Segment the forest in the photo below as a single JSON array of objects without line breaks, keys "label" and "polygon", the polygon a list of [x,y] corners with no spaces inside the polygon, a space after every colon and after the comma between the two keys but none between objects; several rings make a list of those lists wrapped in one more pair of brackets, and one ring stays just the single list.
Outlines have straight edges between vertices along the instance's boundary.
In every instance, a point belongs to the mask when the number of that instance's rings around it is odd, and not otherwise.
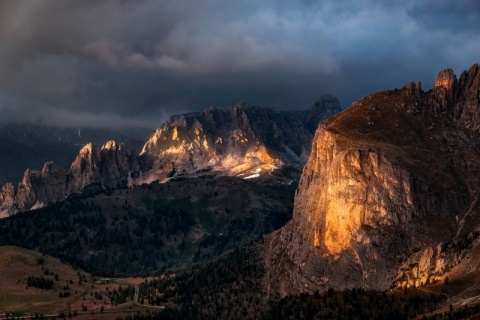
[{"label": "forest", "polygon": [[[128,189],[106,190],[94,193],[90,192],[33,211],[17,214],[0,221],[0,245],[15,245],[37,250],[62,259],[72,265],[97,275],[112,277],[150,274],[158,271],[162,272],[170,268],[205,261],[282,226],[291,218],[293,189],[287,186],[262,186],[239,179],[201,179],[190,181],[174,181],[168,184],[151,184]],[[231,202],[223,200],[232,195]]]}]

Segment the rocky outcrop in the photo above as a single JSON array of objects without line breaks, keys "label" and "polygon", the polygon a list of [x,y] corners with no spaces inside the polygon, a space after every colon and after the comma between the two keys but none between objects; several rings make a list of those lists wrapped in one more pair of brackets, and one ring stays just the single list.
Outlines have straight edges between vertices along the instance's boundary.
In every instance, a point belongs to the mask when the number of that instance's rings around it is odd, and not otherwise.
[{"label": "rocky outcrop", "polygon": [[443,70],[438,74],[437,78],[434,83],[434,90],[439,90],[437,89],[442,88],[446,90],[451,95],[453,95],[456,89],[457,89],[458,83],[456,76],[451,68],[450,68]]},{"label": "rocky outcrop", "polygon": [[293,218],[285,227],[270,236],[266,250],[266,262],[268,273],[265,282],[271,294],[279,293],[283,295],[303,291],[324,290],[330,287],[340,289],[359,287],[382,290],[393,287],[416,286],[439,281],[440,277],[461,260],[464,252],[475,242],[480,230],[479,208],[480,136],[474,121],[480,116],[478,101],[480,76],[477,64],[461,75],[459,84],[450,69],[439,74],[433,90],[422,92],[420,85],[411,84],[400,90],[386,91],[367,96],[342,113],[322,123],[316,133],[310,157],[304,169],[296,195]]},{"label": "rocky outcrop", "polygon": [[52,162],[47,162],[41,171],[27,169],[22,180],[19,184],[16,190],[16,195],[14,203],[16,203],[16,208],[20,209],[31,208],[35,206],[41,206],[50,202],[54,202],[62,200],[66,197],[66,179],[67,171],[61,167]]},{"label": "rocky outcrop", "polygon": [[226,110],[210,108],[202,112],[186,114],[173,117],[160,128],[154,134],[145,145],[142,151],[143,160],[146,179],[155,180],[181,174],[191,174],[211,170],[219,172],[234,172],[243,170],[247,167],[261,164],[286,163],[302,166],[306,161],[314,131],[320,121],[341,111],[340,107],[336,98],[329,96],[324,96],[313,106],[311,111],[298,111],[294,112],[278,111],[272,108],[258,107],[243,103],[238,104]]},{"label": "rocky outcrop", "polygon": [[11,183],[6,183],[2,188],[0,191],[0,201],[1,205],[0,210],[0,218],[4,218],[9,216],[16,204],[15,193],[16,190],[14,185]]},{"label": "rocky outcrop", "polygon": [[456,102],[453,109],[453,118],[462,126],[475,131],[475,132],[480,133],[480,97],[478,93],[480,90],[480,66],[475,63],[469,70],[462,73],[459,80],[458,89],[456,96]]},{"label": "rocky outcrop", "polygon": [[41,171],[26,169],[22,180],[17,187],[10,183],[5,184],[0,192],[0,211],[4,217],[16,212],[40,207],[49,203],[63,200],[72,193],[81,193],[86,187],[96,184],[101,188],[114,188],[128,185],[131,171],[136,169],[135,155],[127,151],[124,146],[113,141],[110,141],[100,148],[92,144],[88,144],[82,148],[68,171],[52,162],[47,162]]},{"label": "rocky outcrop", "polygon": [[126,150],[123,144],[118,144],[114,141],[109,141],[105,144],[100,149],[92,144],[88,144],[82,148],[70,168],[67,179],[67,193],[79,193],[87,186],[93,184],[99,184],[104,187],[109,188],[113,188],[127,185],[129,180],[131,171],[135,168],[135,156]]}]

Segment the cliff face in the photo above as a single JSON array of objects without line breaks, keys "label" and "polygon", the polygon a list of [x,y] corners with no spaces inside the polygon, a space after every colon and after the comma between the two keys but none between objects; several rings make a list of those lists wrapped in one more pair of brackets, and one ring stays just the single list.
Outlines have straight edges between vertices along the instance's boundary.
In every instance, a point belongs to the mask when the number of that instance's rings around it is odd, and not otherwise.
[{"label": "cliff face", "polygon": [[340,114],[322,123],[316,133],[310,157],[304,169],[296,195],[293,218],[284,228],[270,236],[266,258],[268,274],[266,281],[270,292],[284,294],[302,291],[323,290],[329,287],[340,289],[358,287],[383,290],[392,287],[416,286],[437,281],[452,267],[461,262],[467,251],[475,245],[480,225],[478,195],[480,190],[479,177],[480,170],[479,95],[480,74],[478,65],[474,65],[468,72],[464,72],[458,81],[451,70],[441,71],[432,91],[422,92],[419,84],[411,83],[402,89],[382,92],[365,97]]},{"label": "cliff face", "polygon": [[227,110],[222,110],[211,108],[201,112],[175,116],[158,129],[145,145],[141,153],[143,158],[145,175],[146,180],[163,179],[167,177],[182,174],[191,174],[210,170],[233,173],[242,171],[249,167],[262,164],[285,163],[301,166],[305,163],[310,151],[309,149],[314,131],[320,121],[341,111],[338,101],[333,97],[325,95],[314,105],[310,111],[290,112],[280,111],[270,108],[252,106],[244,103],[239,104]]},{"label": "cliff face", "polygon": [[135,169],[135,156],[126,150],[123,144],[118,144],[114,141],[109,141],[100,148],[90,144],[88,144],[82,148],[70,168],[67,179],[67,193],[80,193],[86,186],[96,183],[108,188],[113,188],[127,185],[130,178],[131,171]]},{"label": "cliff face", "polygon": [[63,200],[66,196],[66,179],[67,171],[61,167],[51,162],[47,162],[41,171],[27,169],[22,180],[19,184],[16,190],[14,203],[16,204],[16,207],[22,209],[34,207],[35,205],[40,206],[50,202],[54,202],[59,200]]},{"label": "cliff face", "polygon": [[100,148],[92,144],[88,144],[82,148],[68,171],[52,162],[47,162],[41,171],[26,169],[22,180],[17,187],[10,183],[5,184],[0,192],[0,215],[4,217],[19,211],[23,211],[45,205],[52,202],[63,200],[72,193],[81,193],[88,185],[98,184],[103,187],[112,188],[127,185],[131,171],[136,169],[135,156],[125,150],[124,145],[110,141]]}]

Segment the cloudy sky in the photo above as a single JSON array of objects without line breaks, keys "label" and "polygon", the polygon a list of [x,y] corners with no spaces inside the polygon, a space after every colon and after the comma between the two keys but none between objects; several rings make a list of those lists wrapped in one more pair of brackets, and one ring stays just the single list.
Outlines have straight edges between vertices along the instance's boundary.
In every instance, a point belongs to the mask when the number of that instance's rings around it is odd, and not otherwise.
[{"label": "cloudy sky", "polygon": [[49,124],[107,126],[157,126],[171,114],[204,109],[209,106],[226,107],[241,101],[272,105],[280,109],[306,109],[323,93],[335,94],[344,108],[370,92],[402,86],[410,81],[422,81],[424,90],[430,88],[438,71],[449,66],[458,74],[480,60],[480,2],[476,0],[362,0],[279,0],[245,1],[213,0],[198,1],[126,0],[81,1],[75,0],[0,0],[0,121],[38,121]]}]

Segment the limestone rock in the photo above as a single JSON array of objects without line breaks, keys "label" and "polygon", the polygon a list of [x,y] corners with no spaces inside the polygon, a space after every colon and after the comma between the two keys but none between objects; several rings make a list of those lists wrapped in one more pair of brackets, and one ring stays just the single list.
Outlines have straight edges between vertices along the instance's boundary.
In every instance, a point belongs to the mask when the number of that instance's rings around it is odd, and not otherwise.
[{"label": "limestone rock", "polygon": [[11,213],[15,212],[17,204],[16,203],[15,191],[15,186],[11,183],[6,183],[2,188],[0,191],[0,218],[8,217]]},{"label": "limestone rock", "polygon": [[68,174],[67,193],[79,193],[87,186],[93,184],[99,184],[104,187],[113,188],[127,185],[131,169],[130,165],[134,162],[134,156],[126,150],[122,144],[118,144],[113,141],[109,141],[100,148],[92,144],[88,144],[82,148],[71,166]]},{"label": "limestone rock", "polygon": [[40,172],[36,170],[27,169],[24,174],[23,180],[19,183],[16,194],[17,202],[19,208],[31,208],[36,202],[36,198],[35,191],[33,185],[39,180],[40,176]]},{"label": "limestone rock", "polygon": [[80,150],[78,155],[70,167],[67,185],[70,193],[78,193],[85,187],[93,182],[97,182],[101,180],[100,171],[98,166],[100,162],[100,149],[89,143]]},{"label": "limestone rock", "polygon": [[447,90],[448,92],[453,93],[455,90],[458,84],[458,82],[453,70],[450,68],[443,70],[438,74],[437,78],[434,83],[434,90],[436,89],[443,88]]},{"label": "limestone rock", "polygon": [[[40,172],[35,172],[35,175],[31,175],[30,182],[31,180],[32,185],[35,203],[37,202],[45,204],[62,200],[66,197],[66,182],[67,170],[52,162],[47,162]],[[24,205],[24,207],[28,207],[28,205]]]},{"label": "limestone rock", "polygon": [[463,251],[472,246],[480,234],[479,174],[480,170],[480,136],[476,122],[480,115],[478,101],[480,95],[478,69],[476,65],[461,76],[459,85],[451,70],[441,72],[432,91],[424,92],[416,86],[408,85],[400,90],[385,91],[370,95],[353,104],[350,108],[322,123],[315,136],[310,157],[304,169],[295,199],[293,218],[286,226],[268,237],[266,243],[266,287],[270,293],[283,295],[305,291],[362,287],[368,289],[386,290],[392,287],[418,286],[437,281],[448,269],[461,261]]},{"label": "limestone rock", "polygon": [[459,82],[459,92],[453,112],[454,119],[461,125],[480,133],[480,97],[478,93],[480,90],[480,68],[479,64],[474,64],[469,70],[462,73]]},{"label": "limestone rock", "polygon": [[137,171],[135,155],[126,150],[123,144],[118,144],[113,141],[109,141],[103,147],[98,147],[90,143],[83,147],[68,171],[52,162],[47,162],[41,171],[28,169],[25,172],[22,180],[16,188],[10,182],[4,185],[0,194],[0,208],[3,217],[18,212],[40,207],[49,203],[63,200],[73,193],[80,193],[88,186],[96,184],[103,188],[115,188],[127,185],[132,171]]},{"label": "limestone rock", "polygon": [[185,174],[193,174],[205,171],[230,172],[249,166],[272,163],[287,163],[302,167],[310,151],[309,148],[314,132],[320,121],[340,111],[338,102],[335,97],[325,95],[313,106],[311,111],[278,111],[272,108],[252,106],[246,103],[240,103],[226,110],[211,108],[207,109],[202,112],[174,116],[157,130],[144,146],[141,154],[145,181],[160,180],[173,176]]}]

